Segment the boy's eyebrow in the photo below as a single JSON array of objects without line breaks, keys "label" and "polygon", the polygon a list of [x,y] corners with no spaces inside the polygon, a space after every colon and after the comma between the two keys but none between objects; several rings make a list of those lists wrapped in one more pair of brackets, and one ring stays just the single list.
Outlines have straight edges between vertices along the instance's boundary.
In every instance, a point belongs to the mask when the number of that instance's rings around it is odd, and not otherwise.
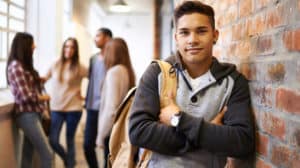
[{"label": "boy's eyebrow", "polygon": [[[200,26],[198,27],[194,28],[196,29],[207,29],[209,27],[207,26]],[[182,27],[184,28],[180,28],[178,29],[182,31],[185,30],[190,30],[192,29],[188,28]]]},{"label": "boy's eyebrow", "polygon": [[197,29],[207,29],[209,27],[207,26],[201,26],[199,27],[195,28]]}]

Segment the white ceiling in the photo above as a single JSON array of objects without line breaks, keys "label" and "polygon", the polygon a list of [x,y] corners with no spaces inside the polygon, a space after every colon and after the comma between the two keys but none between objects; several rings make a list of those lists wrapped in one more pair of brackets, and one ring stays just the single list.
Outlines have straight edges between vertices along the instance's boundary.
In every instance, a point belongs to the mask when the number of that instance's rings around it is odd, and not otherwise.
[{"label": "white ceiling", "polygon": [[[131,10],[130,9],[130,13],[134,13],[147,14],[151,13],[153,8],[153,0],[124,0],[129,6]],[[113,13],[108,8],[118,0],[98,0],[99,3],[102,8],[108,13]]]}]

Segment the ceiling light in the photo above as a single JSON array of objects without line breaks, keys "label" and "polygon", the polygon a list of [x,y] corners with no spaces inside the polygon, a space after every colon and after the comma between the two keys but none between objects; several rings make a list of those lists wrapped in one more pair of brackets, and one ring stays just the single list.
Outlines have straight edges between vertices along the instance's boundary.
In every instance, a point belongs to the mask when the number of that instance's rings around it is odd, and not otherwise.
[{"label": "ceiling light", "polygon": [[117,0],[110,8],[111,11],[114,12],[121,12],[121,13],[125,12],[129,12],[130,10],[130,8],[126,2],[123,1],[125,0]]}]

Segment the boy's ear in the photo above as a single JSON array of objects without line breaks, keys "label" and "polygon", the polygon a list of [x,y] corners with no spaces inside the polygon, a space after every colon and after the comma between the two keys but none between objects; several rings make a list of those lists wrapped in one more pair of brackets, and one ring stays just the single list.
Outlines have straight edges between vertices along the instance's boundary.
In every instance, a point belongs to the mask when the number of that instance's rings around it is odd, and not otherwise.
[{"label": "boy's ear", "polygon": [[219,32],[216,28],[214,31],[214,39],[213,44],[216,44],[219,36]]},{"label": "boy's ear", "polygon": [[177,33],[175,31],[173,35],[175,40],[177,43]]}]

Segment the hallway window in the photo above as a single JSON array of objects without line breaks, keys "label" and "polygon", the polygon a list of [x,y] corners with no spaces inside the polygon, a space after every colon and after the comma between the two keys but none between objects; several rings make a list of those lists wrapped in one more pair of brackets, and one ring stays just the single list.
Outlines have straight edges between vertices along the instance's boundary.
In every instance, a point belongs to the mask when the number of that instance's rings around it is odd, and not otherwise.
[{"label": "hallway window", "polygon": [[6,62],[8,57],[10,45],[13,38],[16,33],[17,32],[21,31],[22,33],[25,29],[25,22],[26,10],[25,8],[26,0],[0,0],[0,88],[5,88],[7,87],[5,70],[6,72]]}]

